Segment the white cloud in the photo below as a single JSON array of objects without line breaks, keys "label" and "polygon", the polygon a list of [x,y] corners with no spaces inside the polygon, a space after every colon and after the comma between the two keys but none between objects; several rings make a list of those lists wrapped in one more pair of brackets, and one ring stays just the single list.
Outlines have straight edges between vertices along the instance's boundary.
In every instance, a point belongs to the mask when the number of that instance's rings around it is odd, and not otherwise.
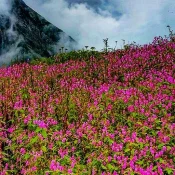
[{"label": "white cloud", "polygon": [[[3,63],[7,64],[13,59],[14,59],[19,52],[21,48],[16,47],[18,46],[18,44],[24,39],[20,36],[17,35],[19,34],[15,31],[14,30],[14,26],[17,20],[14,15],[10,14],[11,5],[11,1],[9,0],[0,0],[0,15],[4,15],[9,19],[10,23],[9,27],[5,32],[4,34],[7,38],[8,36],[8,41],[14,43],[10,45],[9,45],[4,48],[1,48],[0,63],[0,65],[5,64]],[[0,28],[2,24],[3,27],[4,26],[3,21],[7,22],[8,21],[4,20],[0,21]],[[3,46],[3,38],[5,37],[2,37],[2,42],[0,39],[0,41]],[[13,42],[14,41],[16,42]]]},{"label": "white cloud", "polygon": [[[140,44],[151,42],[154,36],[164,35],[169,33],[166,27],[167,23],[174,28],[175,26],[173,19],[175,17],[175,13],[173,14],[167,11],[174,11],[173,7],[174,3],[175,5],[174,0],[110,0],[109,4],[103,3],[106,7],[101,9],[99,14],[93,8],[89,8],[86,3],[76,4],[72,4],[72,7],[64,0],[24,0],[27,4],[44,17],[49,21],[61,29],[78,41],[81,47],[86,46],[84,45],[95,46],[99,50],[103,48],[103,38],[109,38],[109,45],[114,48],[116,39],[119,41],[119,48],[122,44],[121,39],[125,39],[127,44],[128,40],[130,42],[135,41]],[[116,11],[122,13],[122,16],[118,19],[113,17],[111,13]]]},{"label": "white cloud", "polygon": [[1,55],[0,56],[0,66],[4,64],[9,64],[12,59],[16,58],[16,56],[20,51],[21,48],[18,48],[17,46],[20,42],[21,38],[19,38],[9,49],[8,47],[8,51]]},{"label": "white cloud", "polygon": [[0,0],[0,14],[8,14],[9,12],[9,10],[10,6],[9,1],[5,0]]}]

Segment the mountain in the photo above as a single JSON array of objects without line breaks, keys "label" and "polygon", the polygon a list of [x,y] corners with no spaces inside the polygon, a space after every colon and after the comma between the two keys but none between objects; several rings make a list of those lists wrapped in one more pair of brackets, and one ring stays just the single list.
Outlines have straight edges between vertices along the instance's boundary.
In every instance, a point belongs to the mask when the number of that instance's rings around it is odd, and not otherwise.
[{"label": "mountain", "polygon": [[60,29],[56,27],[41,16],[32,9],[25,4],[23,0],[8,0],[11,5],[10,6],[9,13],[3,14],[0,13],[0,62],[5,61],[3,62],[7,62],[13,57],[31,58],[32,57],[48,57],[58,52],[61,46],[63,46],[71,50],[76,46],[76,42],[73,38],[69,36]]}]

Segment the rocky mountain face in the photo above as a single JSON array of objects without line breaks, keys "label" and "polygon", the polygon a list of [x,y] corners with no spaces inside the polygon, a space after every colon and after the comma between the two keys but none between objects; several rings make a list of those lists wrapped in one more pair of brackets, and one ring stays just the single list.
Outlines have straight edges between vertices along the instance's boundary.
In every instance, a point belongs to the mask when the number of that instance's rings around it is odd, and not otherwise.
[{"label": "rocky mountain face", "polygon": [[8,0],[11,5],[8,14],[0,14],[0,62],[7,62],[13,58],[17,58],[23,57],[21,58],[44,57],[48,57],[58,52],[61,46],[68,48],[70,50],[76,47],[76,41],[61,30],[50,23],[25,4],[22,0]]}]

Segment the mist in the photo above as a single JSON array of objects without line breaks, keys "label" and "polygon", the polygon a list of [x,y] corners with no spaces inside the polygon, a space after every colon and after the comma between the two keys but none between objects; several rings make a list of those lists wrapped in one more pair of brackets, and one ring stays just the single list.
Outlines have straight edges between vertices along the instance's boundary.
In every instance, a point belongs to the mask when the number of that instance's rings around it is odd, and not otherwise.
[{"label": "mist", "polygon": [[[1,19],[0,23],[2,28],[1,29],[1,44],[2,46],[0,52],[0,65],[5,64],[9,64],[13,58],[14,59],[17,56],[21,49],[22,48],[18,48],[18,44],[23,40],[22,36],[19,36],[17,32],[14,30],[14,26],[17,20],[14,15],[13,16],[10,12],[11,8],[11,0],[7,1],[8,0],[0,0],[0,15]],[[4,45],[4,40],[8,40],[9,45],[8,46]],[[3,38],[3,36],[7,36],[7,38]],[[9,27],[6,29],[7,25]],[[3,23],[7,23],[8,24],[3,24]],[[3,26],[5,27],[2,27]]]},{"label": "mist", "polygon": [[9,15],[10,5],[11,7],[10,1],[4,0],[0,0],[0,16],[2,14]]}]

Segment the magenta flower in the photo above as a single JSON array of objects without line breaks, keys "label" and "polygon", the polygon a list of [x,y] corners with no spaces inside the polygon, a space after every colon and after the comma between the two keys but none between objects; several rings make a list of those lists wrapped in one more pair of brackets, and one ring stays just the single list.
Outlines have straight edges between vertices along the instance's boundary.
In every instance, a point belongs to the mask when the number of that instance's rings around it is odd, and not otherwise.
[{"label": "magenta flower", "polygon": [[6,130],[10,133],[14,133],[12,132],[16,129],[12,128],[9,128]]},{"label": "magenta flower", "polygon": [[25,148],[21,148],[20,151],[20,152],[23,156],[26,152]]},{"label": "magenta flower", "polygon": [[72,169],[68,169],[68,173],[71,174],[72,174]]},{"label": "magenta flower", "polygon": [[48,126],[49,125],[44,122],[45,121],[39,120],[35,120],[34,123],[35,124],[39,126],[41,128],[46,128],[46,130]]},{"label": "magenta flower", "polygon": [[128,111],[130,112],[134,112],[134,110],[135,110],[133,105],[129,105],[131,106],[128,106]]}]

